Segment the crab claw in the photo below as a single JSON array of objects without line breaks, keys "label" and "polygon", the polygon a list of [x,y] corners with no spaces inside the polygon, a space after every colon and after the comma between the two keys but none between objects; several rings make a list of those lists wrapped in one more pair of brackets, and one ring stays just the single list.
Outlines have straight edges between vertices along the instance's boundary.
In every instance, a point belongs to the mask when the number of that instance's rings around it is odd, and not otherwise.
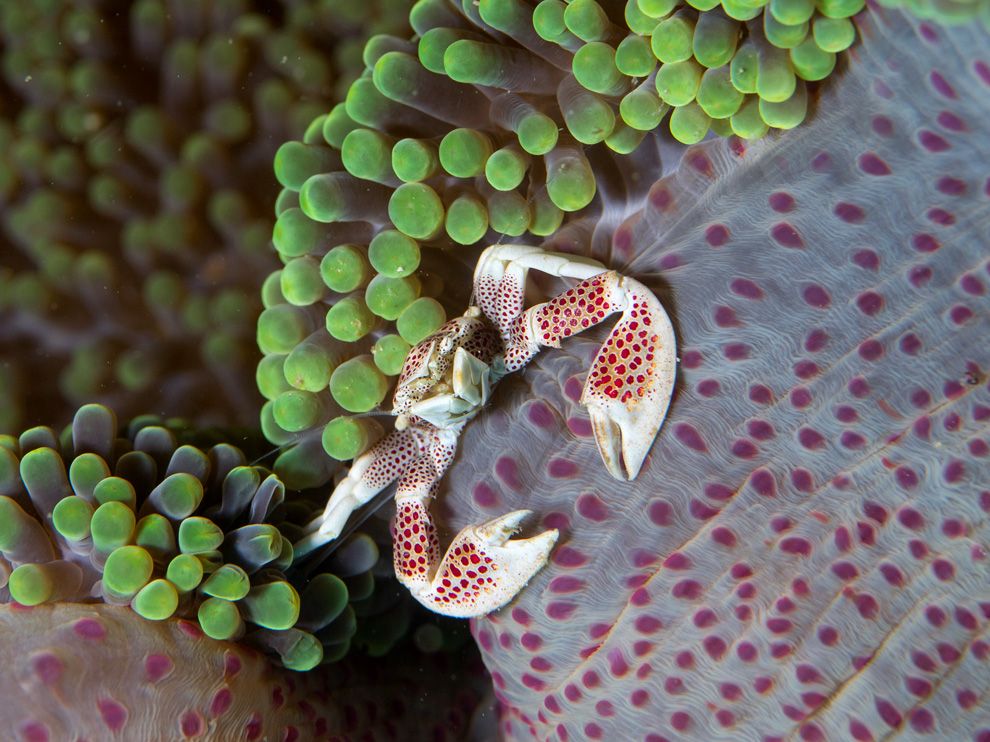
[{"label": "crab claw", "polygon": [[616,479],[633,479],[637,476],[666,415],[672,393],[676,361],[675,339],[669,318],[657,299],[645,286],[628,277],[616,276],[618,285],[614,291],[618,298],[624,295],[625,303],[622,316],[600,349],[593,363],[580,400],[588,410],[598,448],[607,470]]},{"label": "crab claw", "polygon": [[[475,526],[468,526],[457,535],[435,569],[432,579],[418,579],[416,574],[403,574],[400,539],[396,539],[396,571],[399,578],[422,604],[433,611],[453,617],[467,618],[481,616],[498,609],[510,601],[545,564],[559,534],[555,528],[528,539],[509,540],[531,511],[517,510]],[[426,509],[420,505],[416,514],[429,519]]]}]

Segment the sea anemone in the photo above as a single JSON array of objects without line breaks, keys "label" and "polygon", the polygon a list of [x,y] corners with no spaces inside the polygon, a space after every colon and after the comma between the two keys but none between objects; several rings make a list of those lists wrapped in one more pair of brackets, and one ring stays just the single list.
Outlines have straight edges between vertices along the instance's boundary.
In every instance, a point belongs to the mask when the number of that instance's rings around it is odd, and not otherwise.
[{"label": "sea anemone", "polygon": [[0,604],[0,655],[5,669],[0,684],[5,700],[0,709],[5,738],[19,742],[43,742],[68,739],[293,740],[389,739],[451,741],[469,737],[490,738],[484,702],[486,678],[475,653],[432,647],[425,651],[410,645],[390,654],[387,662],[373,662],[364,657],[348,658],[330,668],[298,673],[274,667],[262,655],[239,643],[209,640],[194,623],[179,618],[149,623],[128,608],[103,604],[58,603],[30,608]]},{"label": "sea anemone", "polygon": [[835,54],[853,42],[854,28],[850,19],[863,2],[812,4],[748,4],[744,7],[629,1],[608,11],[593,0],[546,0],[534,6],[515,0],[455,4],[422,0],[409,12],[415,39],[376,35],[364,47],[365,72],[350,86],[345,101],[312,123],[303,139],[284,144],[275,157],[275,172],[283,187],[273,239],[284,266],[266,280],[257,340],[265,357],[258,369],[259,388],[268,400],[261,415],[265,435],[277,446],[321,439],[326,456],[347,461],[374,443],[382,429],[373,420],[348,416],[381,407],[409,349],[442,325],[448,315],[462,312],[476,245],[507,239],[532,240],[557,234],[571,215],[589,216],[608,208],[598,192],[605,178],[593,168],[592,148],[635,158],[618,167],[645,166],[660,146],[654,133],[669,109],[671,133],[682,142],[699,142],[713,125],[723,133],[762,137],[770,127],[793,128],[804,118],[808,99],[804,81],[820,81],[835,67]]},{"label": "sea anemone", "polygon": [[[119,438],[116,417],[102,405],[80,407],[67,431],[59,437],[50,428],[38,427],[3,439],[0,455],[0,547],[5,599],[26,606],[72,602],[125,605],[150,622],[182,617],[193,620],[206,635],[217,640],[243,640],[267,652],[289,669],[304,670],[345,657],[353,641],[380,655],[408,631],[412,609],[391,576],[387,557],[380,567],[378,543],[366,534],[351,535],[321,568],[299,565],[290,544],[302,536],[301,527],[321,504],[294,493],[264,467],[250,464],[240,449],[224,441],[199,449],[193,431],[145,417],[133,421]],[[366,618],[373,622],[362,637],[357,631]]]},{"label": "sea anemone", "polygon": [[[265,357],[257,366],[262,432],[281,450],[270,474],[218,439],[196,443],[173,420],[139,419],[121,436],[106,408],[85,406],[65,434],[43,426],[0,439],[4,598],[0,652],[7,671],[0,720],[24,740],[117,733],[314,738],[327,735],[467,736],[478,675],[461,676],[442,647],[451,628],[411,621],[370,556],[385,534],[373,519],[314,576],[285,547],[326,497],[326,482],[382,433],[374,418],[413,340],[467,306],[472,261],[483,244],[517,239],[594,257],[650,285],[674,319],[681,357],[670,415],[637,481],[616,484],[601,466],[579,391],[603,333],[590,330],[500,386],[490,408],[468,426],[438,494],[453,530],[523,506],[562,534],[549,564],[507,609],[470,623],[491,673],[502,738],[649,740],[988,738],[987,475],[990,359],[985,342],[990,270],[987,255],[990,44],[973,17],[987,18],[988,2],[908,3],[924,20],[854,2],[699,3],[419,0],[409,13],[415,41],[395,26],[346,53],[365,69],[332,109],[304,88],[326,61],[303,54],[302,80],[277,78],[298,45],[257,15],[233,22],[247,3],[213,1],[209,18],[257,58],[269,105],[256,106],[255,74],[237,78],[228,96],[260,129],[232,140],[226,114],[190,134],[169,112],[214,110],[171,76],[149,96],[137,82],[89,84],[106,74],[132,80],[120,61],[156,48],[170,71],[195,68],[208,23],[185,3],[137,2],[134,27],[106,37],[91,12],[51,2],[3,6],[4,72],[17,121],[0,125],[0,197],[15,250],[0,253],[0,428],[62,403],[49,376],[63,358],[62,397],[117,396],[128,405],[223,422],[257,418],[251,391],[214,362],[241,346],[252,330]],[[276,671],[250,642],[291,668],[335,660],[349,608],[358,621],[351,643],[378,655],[399,644],[384,664],[352,651],[328,668]],[[290,6],[298,35],[338,10],[359,16],[374,4],[327,1]],[[667,106],[675,107],[665,128],[683,143],[733,133],[687,149],[675,171],[660,169]],[[274,266],[264,252],[270,234],[283,265],[263,282],[257,328],[244,326],[259,278]],[[273,143],[292,138],[273,155],[281,194],[262,193]],[[258,475],[236,515],[225,509],[226,481],[234,492]],[[97,95],[124,89],[154,115],[141,119],[131,105]],[[231,197],[219,205],[190,183],[211,181]],[[218,579],[185,582],[175,559]],[[342,581],[349,603],[326,628],[314,625],[340,607]],[[813,97],[801,81],[831,74]],[[274,506],[284,486],[304,491]],[[277,204],[272,228],[262,195]],[[842,61],[829,56],[860,38]],[[160,24],[168,7],[179,30]],[[130,33],[136,52],[116,48]],[[349,559],[366,569],[347,577]]]},{"label": "sea anemone", "polygon": [[617,485],[599,462],[586,413],[576,401],[602,335],[580,336],[558,351],[541,354],[520,378],[506,379],[489,410],[464,431],[459,455],[437,494],[454,511],[447,521],[453,530],[523,506],[540,514],[534,530],[557,527],[562,533],[550,563],[507,609],[471,623],[500,698],[504,738],[663,740],[909,738],[987,739],[988,642],[987,476],[990,356],[986,343],[990,270],[986,249],[990,68],[986,32],[976,26],[942,27],[878,9],[856,19],[863,41],[805,126],[761,142],[715,141],[687,150],[676,172],[655,182],[641,212],[615,231],[607,263],[650,284],[671,314],[679,338],[679,381],[664,428],[637,481]]},{"label": "sea anemone", "polygon": [[129,416],[150,410],[186,415],[204,424],[254,421],[259,401],[250,378],[255,359],[253,320],[259,311],[258,284],[273,267],[269,246],[277,187],[270,177],[270,161],[279,142],[302,135],[306,126],[354,76],[354,34],[405,30],[408,3],[380,0],[359,3],[139,0],[122,12],[112,3],[55,1],[5,4],[0,9],[3,115],[0,125],[0,224],[0,431],[42,422],[60,422],[77,404],[100,400]]}]

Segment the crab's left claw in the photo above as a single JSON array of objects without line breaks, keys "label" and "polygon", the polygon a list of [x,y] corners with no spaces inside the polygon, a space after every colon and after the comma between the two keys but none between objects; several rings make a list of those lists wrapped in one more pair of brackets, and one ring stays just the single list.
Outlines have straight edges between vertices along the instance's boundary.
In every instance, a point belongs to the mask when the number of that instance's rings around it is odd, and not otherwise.
[{"label": "crab's left claw", "polygon": [[424,503],[411,500],[398,502],[394,559],[397,577],[424,606],[446,616],[466,618],[486,615],[511,601],[545,564],[559,534],[555,528],[526,539],[510,539],[531,511],[516,510],[475,526],[467,526],[455,537],[443,558],[439,559],[432,521]]},{"label": "crab's left claw", "polygon": [[611,273],[600,277],[606,283],[615,283],[609,292],[615,304],[623,308],[623,314],[600,349],[591,367],[580,401],[587,407],[600,454],[610,474],[617,479],[635,479],[666,415],[673,389],[676,361],[675,339],[670,319],[652,292],[634,279]]}]

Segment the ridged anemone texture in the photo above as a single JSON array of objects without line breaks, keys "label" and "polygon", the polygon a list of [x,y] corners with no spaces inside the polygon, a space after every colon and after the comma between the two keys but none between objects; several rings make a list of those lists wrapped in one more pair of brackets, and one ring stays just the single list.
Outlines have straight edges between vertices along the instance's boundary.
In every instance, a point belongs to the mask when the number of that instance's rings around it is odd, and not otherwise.
[{"label": "ridged anemone texture", "polygon": [[204,424],[254,421],[259,401],[250,376],[256,360],[253,322],[260,309],[258,286],[273,266],[269,245],[277,187],[270,175],[270,161],[280,141],[297,136],[360,71],[360,38],[369,33],[405,33],[410,2],[403,0],[279,0],[140,0],[136,2],[47,0],[0,5],[0,209],[0,432],[42,422],[64,422],[77,404],[101,400],[129,416],[149,411],[187,415]]},{"label": "ridged anemone texture", "polygon": [[907,3],[903,0],[878,0],[880,6],[902,9],[911,13],[920,18],[946,25],[954,25],[968,23],[975,21],[981,22],[985,28],[990,29],[990,3],[985,0],[964,0],[960,2],[956,0],[913,0]]},{"label": "ridged anemone texture", "polygon": [[[213,437],[149,418],[136,419],[118,436],[116,416],[102,405],[87,405],[78,410],[71,425],[60,436],[46,426],[29,429],[18,437],[0,436],[0,601],[28,606],[70,603],[125,605],[149,622],[186,618],[212,639],[244,642],[261,650],[288,669],[305,670],[342,659],[353,646],[370,656],[381,656],[414,629],[426,644],[445,641],[441,624],[427,622],[393,577],[385,524],[378,524],[376,538],[387,546],[382,560],[377,541],[365,533],[352,534],[321,564],[311,565],[295,560],[291,544],[303,535],[299,524],[309,521],[328,493],[289,493],[279,478],[261,466],[251,464],[239,448],[218,439],[202,449],[194,443]],[[366,525],[375,532],[375,520]]]},{"label": "ridged anemone texture", "polygon": [[353,739],[437,742],[491,738],[485,695],[486,676],[477,658],[446,651],[423,652],[410,645],[391,655],[388,662],[373,662],[365,658],[348,659],[329,670],[295,673],[270,666],[264,657],[239,644],[207,639],[195,624],[179,618],[150,624],[125,607],[60,603],[36,607],[0,606],[0,658],[2,662],[0,718],[6,740],[21,742],[59,742],[63,740],[224,740],[304,742],[336,742]]},{"label": "ridged anemone texture", "polygon": [[675,174],[655,182],[640,213],[607,238],[583,248],[654,289],[673,319],[679,343],[679,378],[667,420],[637,480],[624,484],[609,478],[598,457],[587,415],[576,401],[602,333],[584,335],[538,357],[523,374],[503,381],[489,410],[469,425],[437,497],[453,510],[446,522],[453,531],[520,507],[536,511],[532,532],[555,526],[562,534],[549,564],[506,609],[471,623],[503,708],[501,731],[506,739],[686,741],[945,739],[985,742],[990,736],[990,591],[990,466],[989,266],[987,248],[990,200],[986,154],[990,133],[990,37],[979,24],[944,26],[873,8],[856,20],[861,41],[804,126],[761,142],[715,141],[688,150]]}]

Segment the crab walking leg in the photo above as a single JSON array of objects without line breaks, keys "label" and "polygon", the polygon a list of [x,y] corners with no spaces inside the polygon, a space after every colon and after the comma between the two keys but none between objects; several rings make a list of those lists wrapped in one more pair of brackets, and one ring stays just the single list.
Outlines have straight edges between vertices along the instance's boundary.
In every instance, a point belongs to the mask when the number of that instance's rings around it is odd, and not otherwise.
[{"label": "crab walking leg", "polygon": [[558,530],[552,529],[529,539],[509,540],[530,510],[514,511],[478,526],[469,526],[458,534],[441,560],[435,524],[428,507],[454,452],[455,441],[440,440],[438,435],[431,447],[430,456],[419,459],[399,479],[396,495],[396,514],[393,526],[393,560],[397,577],[424,606],[443,615],[465,618],[484,615],[498,609],[513,598],[545,564],[558,536]]},{"label": "crab walking leg", "polygon": [[340,481],[332,493],[322,514],[306,525],[307,535],[293,545],[296,558],[303,556],[337,537],[351,514],[398,478],[426,454],[428,442],[426,435],[414,428],[394,431],[367,452],[354,461],[345,478]]},{"label": "crab walking leg", "polygon": [[[675,339],[669,318],[657,299],[648,288],[633,279],[608,271],[583,280],[578,285],[547,302],[530,308],[517,319],[511,330],[505,353],[507,372],[517,370],[529,362],[541,347],[559,347],[562,340],[600,323],[613,313],[622,311],[622,315],[600,349],[593,363],[580,400],[588,409],[599,451],[610,474],[617,479],[635,479],[665,416],[672,393],[676,361]],[[624,470],[620,466],[620,452]]]}]

